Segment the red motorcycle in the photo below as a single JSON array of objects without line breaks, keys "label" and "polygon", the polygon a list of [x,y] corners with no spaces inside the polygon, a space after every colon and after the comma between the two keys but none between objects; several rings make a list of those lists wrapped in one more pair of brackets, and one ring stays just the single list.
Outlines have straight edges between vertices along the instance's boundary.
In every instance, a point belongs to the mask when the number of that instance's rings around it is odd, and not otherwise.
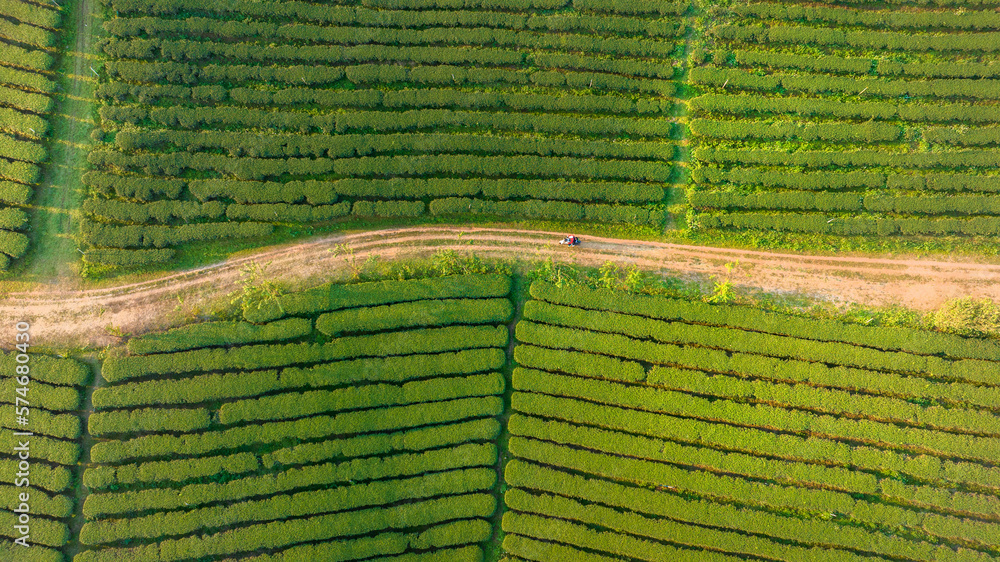
[{"label": "red motorcycle", "polygon": [[575,246],[580,244],[580,238],[573,235],[567,235],[564,239],[560,241],[560,244],[563,245]]}]

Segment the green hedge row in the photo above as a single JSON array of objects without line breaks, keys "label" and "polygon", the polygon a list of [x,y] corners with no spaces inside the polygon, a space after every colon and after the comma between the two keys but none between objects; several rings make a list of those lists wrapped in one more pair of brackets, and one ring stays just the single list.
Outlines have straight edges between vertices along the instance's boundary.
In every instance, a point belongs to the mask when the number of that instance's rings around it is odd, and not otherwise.
[{"label": "green hedge row", "polygon": [[547,218],[565,220],[585,220],[599,222],[661,225],[665,219],[664,210],[625,205],[582,205],[570,202],[529,200],[525,201],[492,201],[464,198],[448,198],[433,200],[428,208],[432,215],[462,214],[471,213],[504,216],[521,216],[535,218]]},{"label": "green hedge row", "polygon": [[[254,132],[228,131],[186,131],[156,129],[136,131],[119,131],[115,133],[115,147],[125,153],[141,149],[156,149],[173,146],[193,152],[209,149],[222,149],[235,156],[246,155],[254,158],[321,157],[340,158],[399,152],[412,153],[471,153],[522,154],[546,156],[579,156],[624,159],[673,159],[678,151],[674,143],[622,142],[603,140],[529,138],[514,136],[485,136],[445,133],[403,133],[323,135],[301,135],[297,134],[265,135]],[[575,112],[584,113],[581,107]]]},{"label": "green hedge row", "polygon": [[91,171],[84,174],[83,179],[84,184],[100,193],[109,194],[113,193],[119,197],[144,201],[151,201],[161,196],[171,200],[179,197],[185,185],[185,181],[174,178],[164,178],[129,176],[124,176],[114,173],[109,173],[97,171]]},{"label": "green hedge row", "polygon": [[[803,519],[787,514],[777,514],[726,504],[696,499],[685,499],[678,495],[668,494],[642,487],[627,486],[611,481],[563,472],[514,459],[505,466],[505,479],[509,485],[521,489],[529,489],[616,507],[703,526],[738,530],[783,541],[831,546],[840,549],[867,552],[883,556],[902,556],[908,559],[928,562],[938,560],[979,560],[983,554],[966,549],[915,541],[892,535],[877,533],[820,519]],[[509,499],[512,504],[520,505],[521,497]],[[519,490],[508,494],[525,494]]]},{"label": "green hedge row", "polygon": [[[859,368],[920,375],[925,377],[949,380],[960,379],[991,384],[995,384],[1000,366],[990,362],[969,359],[957,360],[856,346],[842,342],[800,338],[731,328],[667,322],[603,311],[588,311],[533,301],[524,306],[524,319],[555,325],[609,332],[614,334],[579,333],[577,339],[584,345],[594,342],[601,342],[617,354],[620,335],[670,344],[701,346],[788,359],[801,359]],[[541,329],[543,334],[552,328],[524,322],[525,331]],[[674,354],[672,346],[660,348],[657,354],[661,357]],[[635,355],[631,350],[623,350],[628,358]],[[687,353],[677,348],[676,354]],[[708,354],[707,350],[693,352]]]},{"label": "green hedge row", "polygon": [[606,378],[619,381],[640,382],[646,380],[646,372],[640,363],[604,356],[557,349],[552,349],[522,344],[515,347],[514,352],[514,359],[521,366],[547,370],[554,370],[575,375],[597,378]]},{"label": "green hedge row", "polygon": [[650,372],[646,382],[651,384],[690,393],[771,405],[863,419],[894,423],[898,425],[929,428],[943,432],[964,433],[995,436],[1000,434],[1000,425],[992,413],[966,408],[916,405],[902,399],[880,396],[868,396],[848,391],[816,388],[806,384],[790,384],[751,380],[711,373],[655,366]]},{"label": "green hedge row", "polygon": [[491,199],[513,199],[526,197],[587,202],[591,201],[628,202],[659,202],[663,200],[663,188],[654,184],[611,182],[581,182],[552,180],[464,178],[417,178],[360,179],[350,178],[330,181],[311,180],[285,182],[255,182],[236,180],[193,180],[188,183],[188,190],[201,201],[213,199],[231,199],[239,203],[300,203],[304,200],[313,206],[337,202],[338,196],[359,197],[379,197],[395,199],[421,199],[425,197],[480,196]]},{"label": "green hedge row", "polygon": [[190,404],[253,396],[281,390],[328,387],[368,382],[404,382],[426,377],[474,373],[500,369],[505,361],[504,350],[497,348],[481,348],[445,353],[396,356],[330,362],[307,368],[287,368],[280,371],[272,370],[243,373],[212,374],[174,380],[158,380],[111,385],[95,389],[92,400],[95,410],[148,405]]},{"label": "green hedge row", "polygon": [[127,248],[135,248],[152,247],[156,248],[196,241],[235,238],[255,238],[267,236],[273,231],[273,224],[250,222],[231,222],[188,224],[177,226],[147,225],[134,225],[116,226],[90,221],[82,221],[82,233],[85,241],[98,247]]},{"label": "green hedge row", "polygon": [[437,538],[438,530],[447,530],[449,538],[455,539],[452,533],[459,535],[463,542],[484,542],[492,531],[492,526],[479,519],[441,524],[419,534],[406,536],[396,533],[385,533],[372,537],[299,545],[271,554],[267,554],[246,558],[247,561],[260,562],[294,562],[298,560],[339,560],[380,555],[384,562],[482,562],[484,554],[480,546],[469,546],[389,556],[404,551],[411,544],[425,545],[424,536]]},{"label": "green hedge row", "polygon": [[25,23],[41,27],[45,27],[54,29],[59,27],[62,13],[54,6],[26,3],[15,0],[5,0],[0,3],[0,14],[7,16]]},{"label": "green hedge row", "polygon": [[[449,64],[403,66],[393,65],[364,64],[357,67],[291,65],[287,66],[222,65],[209,64],[205,66],[165,61],[118,60],[106,62],[105,67],[110,77],[131,82],[146,82],[156,84],[164,82],[187,84],[210,82],[237,84],[252,82],[275,82],[289,84],[321,85],[334,83],[344,78],[349,71],[353,80],[361,84],[390,83],[497,85],[507,84],[522,85],[533,84],[549,87],[568,86],[572,88],[647,93],[668,96],[675,92],[674,82],[667,80],[629,77],[601,72],[554,71],[550,70],[534,71],[503,68],[453,66]],[[135,90],[150,95],[172,95],[199,101],[220,101],[226,98],[226,89],[218,85],[202,85],[173,91],[144,84]],[[554,58],[550,55],[537,55],[539,64],[548,69],[558,68],[562,65],[602,69],[607,65],[585,57],[564,57]],[[131,95],[132,87],[123,86],[99,85],[95,95],[113,97]]]},{"label": "green hedge row", "polygon": [[118,267],[125,267],[130,268],[167,262],[175,255],[174,249],[146,249],[142,250],[109,248],[91,248],[85,252],[82,259],[88,263]]},{"label": "green hedge row", "polygon": [[[68,441],[39,435],[35,435],[30,438],[30,454],[32,459],[45,461],[64,466],[75,466],[81,454],[81,448],[79,443],[75,441]],[[8,451],[13,451],[14,447],[18,446],[18,439],[25,439],[13,435],[13,432],[4,432],[0,438],[0,444]],[[75,422],[79,431],[79,421],[78,418]],[[42,411],[36,411],[30,415],[34,416]],[[33,467],[38,465],[32,464]]]},{"label": "green hedge row", "polygon": [[480,419],[389,433],[368,434],[344,439],[330,439],[316,443],[303,443],[261,455],[261,462],[267,469],[277,466],[292,466],[327,461],[334,458],[349,458],[390,454],[405,451],[420,451],[447,446],[454,446],[473,441],[494,441],[499,434],[501,425],[495,418]]},{"label": "green hedge row", "polygon": [[[42,71],[48,70],[51,66],[54,60],[53,56],[43,50],[26,48],[10,43],[2,43],[0,46],[0,61],[33,70]],[[51,100],[43,96],[31,95],[40,98],[44,98],[46,106],[50,108]]]},{"label": "green hedge row", "polygon": [[187,409],[147,408],[127,411],[94,412],[89,416],[88,425],[89,433],[96,436],[111,434],[140,433],[188,432],[207,428],[211,423],[212,416],[207,408]]},{"label": "green hedge row", "polygon": [[[691,83],[709,86],[750,89],[770,92],[790,90],[815,94],[834,93],[853,95],[883,96],[898,98],[921,97],[942,98],[968,98],[976,100],[989,100],[1000,99],[1000,81],[971,79],[886,80],[882,78],[867,78],[806,74],[793,74],[777,72],[766,75],[760,75],[748,70],[710,67],[692,67],[689,78]],[[947,108],[938,111],[921,108],[933,115],[941,115]],[[967,112],[976,110],[966,105]]]},{"label": "green hedge row", "polygon": [[231,204],[226,207],[226,215],[229,219],[236,220],[274,221],[303,223],[327,221],[350,214],[351,210],[351,204],[345,201],[338,204],[316,206],[283,204],[285,203],[251,205]]},{"label": "green hedge row", "polygon": [[[60,439],[73,440],[79,440],[81,433],[81,426],[80,419],[74,414],[60,414],[52,413],[43,407],[48,406],[32,393],[28,397],[29,406],[35,406],[30,408],[30,430],[36,434]],[[0,418],[0,426],[15,431],[25,431],[25,427],[17,424],[14,414]],[[9,410],[13,413],[15,408],[10,406]],[[31,386],[29,392],[35,389]],[[23,402],[17,406],[24,406]]]},{"label": "green hedge row", "polygon": [[[75,386],[81,387],[89,383],[91,374],[88,366],[73,359],[61,358],[46,355],[32,354],[30,361],[31,375],[32,379],[56,385]],[[14,374],[16,366],[21,364],[16,361],[17,352],[13,353],[0,353],[0,371]]]},{"label": "green hedge row", "polygon": [[391,349],[395,354],[430,353],[488,347],[499,347],[507,344],[507,331],[505,326],[454,326],[340,338],[326,344],[253,345],[228,349],[203,349],[166,354],[110,358],[104,362],[102,375],[109,383],[149,376],[179,374],[204,371],[262,369],[368,356],[380,357]]},{"label": "green hedge row", "polygon": [[[224,502],[232,502],[310,488],[350,488],[343,483],[388,480],[381,485],[392,487],[394,478],[493,465],[497,458],[497,450],[494,444],[465,444],[447,448],[420,453],[368,458],[289,469],[274,475],[250,476],[223,483],[190,484],[181,488],[154,488],[141,490],[88,495],[83,507],[84,513],[89,520],[107,519],[106,526],[124,522],[123,514],[174,510],[189,506],[193,507]],[[356,489],[350,494],[358,494],[361,490]]]},{"label": "green hedge row", "polygon": [[697,136],[720,139],[773,141],[784,140],[808,142],[818,141],[868,143],[890,142],[899,140],[903,133],[903,128],[895,124],[872,122],[862,124],[841,122],[827,123],[780,121],[721,120],[697,118],[690,121],[689,125],[693,134]]},{"label": "green hedge row", "polygon": [[[73,477],[70,469],[63,466],[53,466],[43,463],[32,463],[30,478],[31,485],[55,493],[64,492],[69,488]],[[15,474],[18,470],[18,458],[0,458],[0,469],[4,470],[6,474]]]},{"label": "green hedge row", "polygon": [[[374,9],[359,5],[346,9],[340,6],[322,6],[299,3],[293,4],[231,10],[232,6],[196,6],[196,11],[273,18],[288,18],[297,22],[311,21],[326,24],[405,28],[430,26],[441,27],[479,27],[563,31],[574,30],[595,31],[647,37],[672,37],[681,34],[684,28],[679,22],[610,16],[595,16],[576,13],[553,15],[533,13],[508,13],[492,11],[486,12],[462,9],[421,11]],[[273,36],[279,32],[279,25],[259,21],[220,20],[216,18],[190,17],[184,20],[165,19],[137,16],[106,21],[104,27],[110,34],[121,37],[179,33],[183,32],[204,35],[221,27],[220,35],[231,37]]]},{"label": "green hedge row", "polygon": [[896,119],[919,122],[952,122],[958,124],[981,123],[993,123],[1000,119],[1000,111],[988,105],[912,103],[903,104],[885,101],[841,101],[832,99],[804,97],[774,97],[766,95],[744,93],[728,95],[708,93],[694,98],[689,102],[692,109],[703,112],[740,115],[785,113],[808,117],[827,116],[845,119]]},{"label": "green hedge row", "polygon": [[0,133],[0,157],[32,163],[41,163],[46,157],[46,150],[39,144],[32,142],[19,140],[11,136]]},{"label": "green hedge row", "polygon": [[423,527],[447,520],[477,517],[487,517],[493,513],[496,503],[492,494],[464,494],[399,505],[260,524],[209,534],[193,535],[185,538],[165,539],[156,544],[85,551],[75,557],[76,562],[107,562],[124,559],[159,561],[170,561],[211,556],[253,552],[262,549],[275,549],[299,543],[327,540],[334,537],[365,534],[384,529]]},{"label": "green hedge row", "polygon": [[95,493],[100,490],[115,490],[124,486],[172,483],[183,483],[190,480],[215,477],[219,475],[238,475],[257,471],[261,465],[254,454],[243,452],[230,455],[149,462],[116,466],[96,466],[86,468],[83,475],[83,483],[92,491],[85,502],[99,505],[102,495]]},{"label": "green hedge row", "polygon": [[1000,198],[994,195],[963,195],[895,196],[881,193],[864,195],[858,193],[802,192],[763,192],[744,194],[722,191],[692,191],[688,196],[689,203],[696,208],[747,209],[786,209],[816,211],[862,211],[917,215],[923,214],[934,215],[955,213],[971,215],[1000,215]]},{"label": "green hedge row", "polygon": [[[79,410],[82,400],[81,390],[64,386],[52,385],[36,380],[30,380],[31,401],[37,404],[37,408],[54,412]],[[11,384],[4,387],[0,386],[0,403],[9,404],[15,404],[18,397],[25,398],[17,393],[19,386]],[[15,373],[11,369],[8,373]],[[33,359],[38,356],[32,356]]]},{"label": "green hedge row", "polygon": [[216,321],[191,324],[159,333],[153,333],[131,338],[126,345],[130,354],[137,355],[164,353],[207,347],[240,345],[244,344],[277,341],[285,341],[306,336],[312,332],[312,323],[309,319],[292,318],[262,325],[257,325],[244,322]]},{"label": "green hedge row", "polygon": [[514,312],[511,300],[504,298],[492,299],[441,299],[416,301],[344,310],[325,313],[319,316],[316,321],[316,329],[329,336],[337,337],[344,333],[367,332],[377,332],[402,328],[440,326],[459,324],[506,324],[511,318]]},{"label": "green hedge row", "polygon": [[[26,550],[30,552],[33,546],[53,547],[58,548],[65,546],[71,538],[69,527],[63,522],[39,517],[31,517],[30,524],[29,548],[15,546],[21,551]],[[11,538],[18,538],[22,535],[13,527],[18,524],[18,514],[5,510],[0,510],[0,535]],[[19,555],[13,560],[22,560]]]},{"label": "green hedge row", "polygon": [[[691,177],[697,184],[719,184],[724,183],[758,185],[770,188],[781,188],[798,190],[825,191],[843,189],[879,189],[887,187],[887,174],[860,170],[842,172],[838,171],[802,172],[791,174],[781,170],[744,167],[714,168],[703,167],[692,170]],[[920,190],[923,186],[913,188]]]},{"label": "green hedge row", "polygon": [[[661,297],[637,296],[618,291],[594,290],[583,287],[557,287],[549,283],[537,281],[531,284],[529,291],[533,298],[553,303],[597,310],[645,316],[665,320],[681,320],[690,322],[718,325],[821,341],[836,341],[885,350],[896,350],[927,355],[942,355],[959,358],[1000,360],[1000,345],[990,339],[972,338],[912,328],[865,326],[835,320],[799,317],[742,306],[712,305],[706,303]],[[983,383],[989,380],[972,379]]]},{"label": "green hedge row", "polygon": [[463,377],[437,378],[408,382],[401,385],[379,384],[349,387],[333,390],[318,390],[299,393],[289,393],[225,403],[218,409],[218,422],[225,425],[297,418],[342,410],[386,407],[480,396],[502,395],[505,386],[503,376],[496,373]]},{"label": "green hedge row", "polygon": [[50,495],[35,487],[21,487],[4,484],[0,484],[0,499],[5,507],[14,508],[21,504],[20,494],[29,493],[30,509],[31,516],[40,515],[61,519],[70,517],[73,511],[73,501],[69,495]]},{"label": "green hedge row", "polygon": [[712,28],[711,33],[719,39],[741,41],[756,44],[800,44],[841,46],[856,49],[865,49],[894,52],[947,52],[951,51],[985,53],[995,52],[1000,34],[993,32],[929,33],[910,33],[890,31],[856,30],[792,25],[779,25],[771,27],[758,24],[722,24]]},{"label": "green hedge row", "polygon": [[[927,28],[936,29],[988,30],[1000,27],[1000,14],[987,10],[951,11],[933,10],[910,11],[898,10],[870,10],[835,6],[825,7],[764,2],[741,5],[734,5],[732,9],[734,13],[744,17],[793,21],[802,22],[829,23],[847,26],[855,26],[877,28],[909,28],[920,29]],[[970,4],[960,0],[956,2],[935,0],[935,5],[959,5]],[[973,4],[984,5],[980,1]]]},{"label": "green hedge row", "polygon": [[937,219],[921,218],[877,218],[789,213],[776,214],[746,212],[748,213],[710,214],[696,215],[691,222],[701,228],[723,228],[762,229],[847,235],[907,236],[920,235],[947,235],[992,236],[1000,234],[1000,220],[996,217],[946,218]]},{"label": "green hedge row", "polygon": [[[614,430],[631,432],[655,438],[791,461],[851,468],[881,476],[903,475],[916,485],[910,487],[911,492],[918,492],[924,483],[938,484],[941,480],[960,487],[995,486],[1000,480],[1000,471],[973,463],[944,459],[922,454],[909,454],[899,451],[836,441],[832,435],[823,436],[783,434],[764,429],[723,424],[691,418],[678,418],[634,409],[618,410],[573,399],[515,392],[515,410],[529,415],[563,419],[578,425],[588,425]],[[700,441],[691,440],[694,435],[703,435]],[[962,498],[962,492],[951,497]]]},{"label": "green hedge row", "polygon": [[[529,113],[473,111],[430,108],[396,111],[360,110],[313,114],[303,112],[220,106],[212,107],[186,107],[178,106],[145,108],[129,106],[102,106],[99,111],[103,121],[134,124],[150,122],[161,126],[194,129],[207,126],[216,127],[266,128],[304,133],[346,133],[406,131],[462,127],[493,131],[514,131],[611,137],[626,135],[654,138],[668,138],[674,133],[676,124],[664,119],[577,115],[547,114],[543,116]],[[113,162],[106,151],[100,151],[97,156],[89,159],[92,163]],[[174,154],[177,161],[201,162],[190,155]],[[135,162],[145,162],[148,158],[133,157]]]},{"label": "green hedge row", "polygon": [[159,201],[143,203],[137,203],[112,199],[89,199],[84,201],[83,210],[95,216],[114,221],[129,223],[148,223],[154,221],[166,224],[178,219],[185,222],[195,219],[219,219],[227,209],[224,204],[213,201],[203,203],[192,201]]},{"label": "green hedge row", "polygon": [[33,191],[31,187],[23,184],[6,181],[0,181],[0,201],[11,204],[18,205],[24,205],[28,203],[33,195]]},{"label": "green hedge row", "polygon": [[316,416],[293,421],[273,422],[178,437],[167,435],[150,435],[127,440],[96,443],[91,450],[91,457],[94,463],[118,464],[134,459],[202,455],[221,450],[233,450],[254,445],[284,442],[289,439],[306,440],[329,436],[392,430],[459,420],[468,418],[499,415],[503,410],[503,400],[498,397],[481,397],[439,402],[343,413],[332,416]]},{"label": "green hedge row", "polygon": [[862,57],[844,57],[832,55],[813,56],[771,52],[767,51],[749,51],[736,49],[731,52],[736,64],[750,67],[763,66],[773,69],[790,68],[806,71],[819,71],[836,73],[871,74],[873,67],[876,74],[889,77],[904,76],[931,78],[995,78],[1000,76],[1000,66],[992,63],[958,62],[899,62],[881,58],[877,59]]},{"label": "green hedge row", "polygon": [[[851,493],[874,495],[879,492],[879,479],[870,474],[842,468],[763,458],[754,455],[720,451],[646,437],[591,428],[555,421],[544,422],[535,418],[520,418],[517,426],[511,425],[511,434],[573,446],[580,446],[612,454],[627,454],[636,458],[665,462],[675,465],[697,467],[710,473],[721,473],[754,479],[762,479],[795,486],[832,489]],[[518,388],[528,390],[553,386],[566,378],[528,370],[518,370],[515,375],[519,378]],[[979,502],[989,511],[991,501]],[[615,407],[609,407],[609,414],[617,413]],[[539,384],[533,384],[535,380],[540,380]],[[628,428],[634,432],[636,428]]]},{"label": "green hedge row", "polygon": [[48,47],[52,47],[54,42],[54,33],[49,30],[29,24],[12,22],[6,19],[0,20],[0,36],[16,42],[25,44],[44,49]]},{"label": "green hedge row", "polygon": [[0,160],[0,178],[24,184],[37,184],[41,173],[40,168],[36,165],[24,162],[14,161]]},{"label": "green hedge row", "polygon": [[[1000,439],[940,432],[936,430],[897,426],[893,424],[825,415],[758,404],[754,405],[721,399],[714,400],[662,389],[614,387],[614,395],[606,395],[610,383],[580,378],[575,383],[575,387],[588,390],[573,393],[580,398],[597,402],[638,408],[675,415],[682,415],[706,419],[724,419],[733,424],[755,427],[766,427],[782,431],[808,431],[811,435],[834,436],[838,439],[849,440],[946,457],[953,457],[978,462],[989,458],[1000,446]],[[570,390],[562,389],[561,394],[567,394]]]},{"label": "green hedge row", "polygon": [[989,168],[997,166],[1000,161],[1000,149],[974,149],[913,153],[899,153],[877,150],[856,150],[836,152],[813,150],[803,150],[792,153],[774,150],[769,150],[699,147],[693,150],[693,157],[704,162],[723,164],[735,164],[800,166],[806,168],[844,168],[867,167],[920,168]]},{"label": "green hedge row", "polygon": [[497,274],[475,274],[410,280],[391,280],[354,284],[329,283],[307,290],[283,295],[280,299],[280,305],[265,306],[259,309],[251,309],[245,313],[246,319],[252,322],[265,322],[288,315],[306,315],[348,308],[368,307],[427,299],[472,298],[505,297],[511,292],[511,281],[509,277]]}]

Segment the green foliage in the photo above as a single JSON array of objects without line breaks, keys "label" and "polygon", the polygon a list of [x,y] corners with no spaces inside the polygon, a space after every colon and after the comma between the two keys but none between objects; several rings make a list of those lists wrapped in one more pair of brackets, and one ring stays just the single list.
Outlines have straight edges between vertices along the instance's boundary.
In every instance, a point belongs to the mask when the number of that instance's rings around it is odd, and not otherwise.
[{"label": "green foliage", "polygon": [[969,297],[948,300],[934,313],[934,326],[940,330],[965,335],[992,335],[1000,332],[1000,308],[992,301],[988,299],[977,299]]}]

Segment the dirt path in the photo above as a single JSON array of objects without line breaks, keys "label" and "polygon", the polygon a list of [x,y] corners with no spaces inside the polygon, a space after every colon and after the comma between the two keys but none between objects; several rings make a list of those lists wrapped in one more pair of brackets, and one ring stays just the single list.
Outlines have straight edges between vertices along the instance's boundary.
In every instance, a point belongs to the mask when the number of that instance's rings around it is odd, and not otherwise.
[{"label": "dirt path", "polygon": [[552,257],[558,261],[592,267],[610,261],[692,279],[706,279],[712,275],[727,275],[726,265],[738,261],[729,278],[738,286],[772,292],[797,293],[834,302],[879,305],[899,304],[921,310],[932,310],[951,297],[970,295],[1000,299],[1000,265],[924,260],[897,260],[889,258],[835,257],[692,246],[664,243],[588,237],[581,247],[571,249],[557,245],[559,233],[495,229],[427,226],[384,230],[328,237],[302,243],[266,249],[252,255],[151,280],[108,288],[79,291],[54,291],[49,288],[27,293],[13,293],[0,300],[0,326],[13,326],[17,320],[30,320],[33,331],[50,346],[102,346],[117,341],[112,332],[141,333],[181,321],[185,315],[216,302],[236,289],[241,267],[251,260],[266,264],[268,276],[301,286],[315,284],[346,267],[343,260],[329,251],[339,244],[350,244],[362,259],[373,252],[385,261],[431,255],[441,249],[472,251],[481,256],[541,260]]}]

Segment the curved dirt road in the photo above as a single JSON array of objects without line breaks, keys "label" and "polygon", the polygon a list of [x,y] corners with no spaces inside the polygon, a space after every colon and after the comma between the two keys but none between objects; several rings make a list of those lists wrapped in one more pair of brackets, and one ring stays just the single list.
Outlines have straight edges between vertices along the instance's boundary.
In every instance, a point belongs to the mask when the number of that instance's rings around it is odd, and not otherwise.
[{"label": "curved dirt road", "polygon": [[[264,249],[248,256],[147,281],[106,288],[77,291],[61,291],[45,288],[27,293],[11,293],[0,301],[0,325],[12,330],[15,321],[28,320],[39,346],[103,346],[118,340],[114,333],[140,333],[174,324],[201,312],[237,289],[241,267],[252,260],[267,265],[267,276],[301,286],[320,283],[334,270],[345,270],[345,260],[330,251],[340,244],[350,244],[359,260],[376,253],[382,261],[431,255],[441,249],[475,252],[479,256],[542,260],[550,258],[563,262],[591,266],[610,261],[692,279],[706,279],[712,275],[728,277],[736,286],[770,292],[797,293],[836,302],[875,305],[899,304],[921,310],[932,310],[951,297],[970,295],[1000,299],[1000,265],[926,260],[824,256],[692,246],[654,242],[585,237],[582,247],[568,248],[557,245],[560,234],[553,232],[440,226],[380,230],[321,238],[296,244]],[[730,271],[725,265],[739,261]]]}]

